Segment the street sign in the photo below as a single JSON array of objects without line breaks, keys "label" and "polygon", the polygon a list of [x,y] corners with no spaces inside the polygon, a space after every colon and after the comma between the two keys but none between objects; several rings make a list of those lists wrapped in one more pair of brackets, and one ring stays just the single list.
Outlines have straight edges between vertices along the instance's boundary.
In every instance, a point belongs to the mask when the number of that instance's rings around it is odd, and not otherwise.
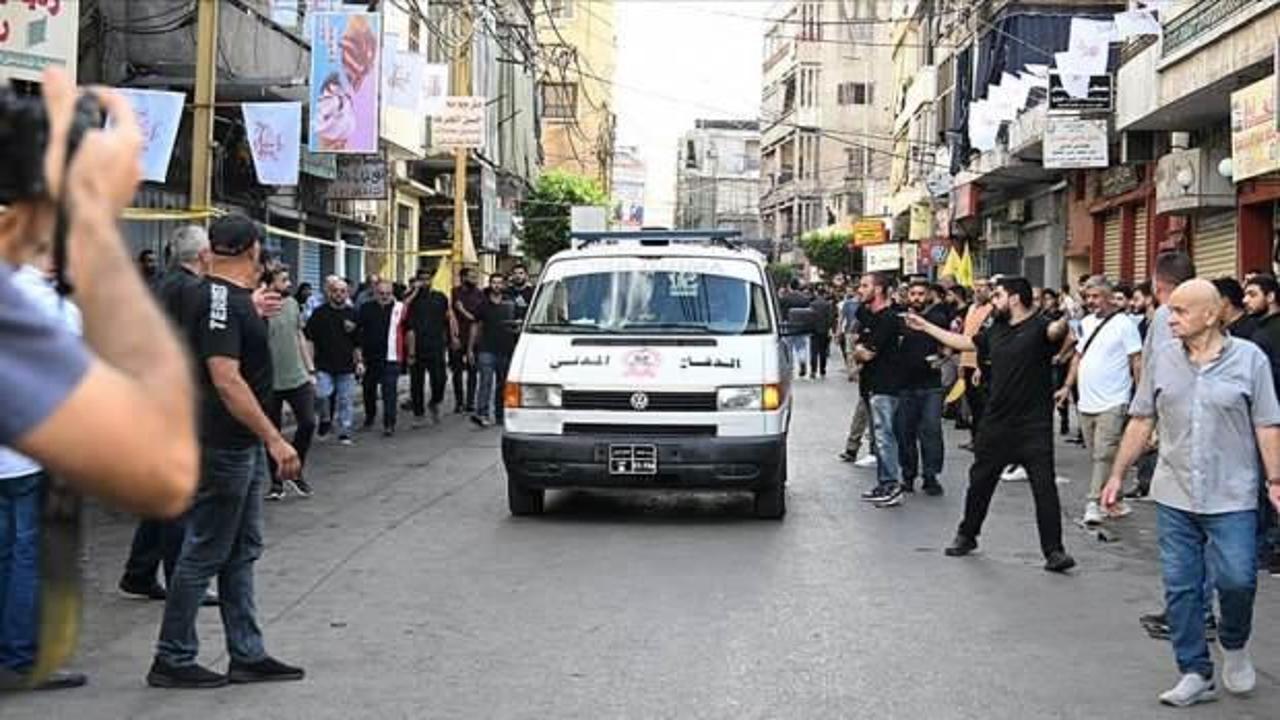
[{"label": "street sign", "polygon": [[881,244],[887,241],[884,221],[877,219],[866,219],[853,223],[853,246],[858,247]]},{"label": "street sign", "polygon": [[445,98],[443,111],[433,119],[431,126],[431,145],[441,149],[462,149],[479,147],[484,144],[486,124],[486,112],[487,98],[483,96],[454,96]]},{"label": "street sign", "polygon": [[349,156],[338,159],[337,177],[330,185],[328,191],[328,199],[355,199],[378,200],[387,199],[388,164],[377,156]]},{"label": "street sign", "polygon": [[1043,147],[1043,167],[1053,169],[1104,168],[1109,166],[1108,141],[1108,121],[1105,117],[1096,119],[1060,116],[1047,118]]},{"label": "street sign", "polygon": [[1114,106],[1113,75],[1094,75],[1089,77],[1087,95],[1083,97],[1073,97],[1064,86],[1061,74],[1051,70],[1049,77],[1048,110],[1049,114],[1064,113],[1074,114],[1086,112],[1111,113]]}]

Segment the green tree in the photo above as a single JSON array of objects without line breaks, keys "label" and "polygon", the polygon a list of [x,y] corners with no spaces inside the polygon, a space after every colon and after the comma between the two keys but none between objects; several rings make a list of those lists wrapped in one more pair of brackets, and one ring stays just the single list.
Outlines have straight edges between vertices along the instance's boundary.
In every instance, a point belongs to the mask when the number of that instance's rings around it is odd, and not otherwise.
[{"label": "green tree", "polygon": [[593,179],[558,170],[551,170],[542,174],[523,203],[523,228],[521,235],[524,251],[527,257],[539,263],[544,262],[554,254],[570,247],[570,217],[571,207],[577,205],[608,206],[608,198]]},{"label": "green tree", "polygon": [[767,271],[775,287],[782,287],[788,285],[792,279],[796,277],[796,269],[794,265],[787,263],[776,263],[770,263],[767,267]]},{"label": "green tree", "polygon": [[847,269],[849,254],[848,245],[850,238],[848,233],[832,231],[813,231],[802,236],[800,246],[811,264],[817,267],[828,277]]}]

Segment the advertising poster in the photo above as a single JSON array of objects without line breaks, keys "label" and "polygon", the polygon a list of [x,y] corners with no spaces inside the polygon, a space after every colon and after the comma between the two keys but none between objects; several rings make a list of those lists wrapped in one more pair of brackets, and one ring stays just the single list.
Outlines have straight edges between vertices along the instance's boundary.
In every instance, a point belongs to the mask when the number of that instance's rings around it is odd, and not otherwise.
[{"label": "advertising poster", "polygon": [[1275,123],[1276,111],[1274,79],[1268,77],[1231,94],[1231,104],[1233,180],[1237,182],[1280,169],[1280,133],[1277,133]]},{"label": "advertising poster", "polygon": [[379,14],[363,12],[316,13],[312,30],[309,147],[314,152],[353,154],[374,154],[378,151],[379,129],[380,49],[381,19]]},{"label": "advertising poster", "polygon": [[75,80],[77,71],[78,32],[80,20],[80,0],[39,1],[25,1],[19,2],[0,2],[0,81],[16,80],[39,81],[43,70],[49,66],[61,67]]},{"label": "advertising poster", "polygon": [[460,96],[446,98],[445,109],[432,123],[432,145],[442,149],[453,149],[479,147],[484,144],[487,100],[484,96]]}]

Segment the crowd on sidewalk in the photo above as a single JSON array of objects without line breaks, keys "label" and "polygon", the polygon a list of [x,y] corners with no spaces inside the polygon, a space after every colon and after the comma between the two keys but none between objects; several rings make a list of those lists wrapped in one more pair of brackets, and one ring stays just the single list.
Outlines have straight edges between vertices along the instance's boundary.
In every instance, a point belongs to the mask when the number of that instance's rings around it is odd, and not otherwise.
[{"label": "crowd on sidewalk", "polygon": [[[179,519],[139,521],[118,588],[126,594],[165,603],[154,661],[146,681],[157,688],[207,688],[233,683],[301,679],[305,671],[268,656],[255,615],[253,565],[263,551],[262,502],[321,493],[305,477],[311,442],[332,439],[344,447],[355,443],[357,387],[362,397],[366,432],[380,424],[383,436],[394,435],[402,409],[411,411],[414,426],[441,422],[446,386],[452,384],[454,413],[471,415],[477,426],[488,427],[502,419],[502,388],[515,341],[514,321],[522,317],[534,293],[525,267],[517,265],[508,276],[494,273],[481,288],[473,269],[464,268],[450,296],[433,287],[431,271],[420,270],[407,288],[371,275],[352,292],[351,283],[336,276],[327,277],[319,294],[305,282],[294,289],[289,268],[264,252],[260,227],[248,218],[232,214],[214,221],[207,232],[200,226],[183,227],[173,234],[165,253],[171,264],[161,273],[154,251],[137,256],[137,270],[194,360],[199,391],[200,481],[193,505]],[[34,616],[38,587],[36,511],[43,474],[38,464],[0,447],[0,523],[17,531],[0,533],[0,667],[22,673],[36,661]],[[198,665],[195,620],[200,606],[220,607],[231,664],[226,674]],[[16,285],[51,316],[74,330],[80,325],[75,303],[58,297],[46,269],[29,265],[15,275]],[[78,687],[88,680],[81,673],[59,672],[41,686],[48,689]],[[409,375],[410,397],[402,408],[399,387],[401,375]],[[292,434],[286,439],[285,405],[292,416]],[[219,593],[209,591],[216,576]]]},{"label": "crowd on sidewalk", "polygon": [[1280,286],[1270,272],[1251,272],[1242,279],[1198,280],[1190,257],[1173,251],[1158,257],[1152,282],[1130,287],[1100,275],[1080,277],[1076,289],[1033,288],[1025,278],[998,275],[964,288],[945,276],[937,284],[916,276],[896,284],[884,273],[863,274],[856,286],[842,275],[808,290],[795,283],[779,292],[783,312],[805,307],[816,319],[813,333],[791,343],[799,378],[825,379],[825,348],[837,344],[859,394],[841,460],[876,470],[876,483],[861,496],[876,508],[900,508],[919,486],[927,496],[944,494],[939,478],[944,460],[942,424],[946,417],[973,434],[960,448],[973,453],[961,524],[944,554],[959,558],[973,553],[999,481],[1029,481],[1046,571],[1066,572],[1077,564],[1064,548],[1053,430],[1087,450],[1090,462],[1088,494],[1078,523],[1087,528],[1120,521],[1132,512],[1127,500],[1153,500],[1167,608],[1139,619],[1152,638],[1171,640],[1181,680],[1159,700],[1180,707],[1215,698],[1214,668],[1207,642],[1218,640],[1224,659],[1222,682],[1231,693],[1248,693],[1257,677],[1247,650],[1259,570],[1280,577],[1280,401]]}]

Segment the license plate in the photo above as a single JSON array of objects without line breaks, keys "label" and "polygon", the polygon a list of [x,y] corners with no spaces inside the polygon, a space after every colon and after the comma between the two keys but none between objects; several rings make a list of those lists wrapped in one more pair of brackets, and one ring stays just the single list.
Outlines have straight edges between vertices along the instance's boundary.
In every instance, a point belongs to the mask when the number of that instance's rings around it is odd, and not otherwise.
[{"label": "license plate", "polygon": [[624,444],[610,444],[609,449],[609,472],[613,475],[656,475],[658,466],[656,446],[651,444],[646,445]]}]

